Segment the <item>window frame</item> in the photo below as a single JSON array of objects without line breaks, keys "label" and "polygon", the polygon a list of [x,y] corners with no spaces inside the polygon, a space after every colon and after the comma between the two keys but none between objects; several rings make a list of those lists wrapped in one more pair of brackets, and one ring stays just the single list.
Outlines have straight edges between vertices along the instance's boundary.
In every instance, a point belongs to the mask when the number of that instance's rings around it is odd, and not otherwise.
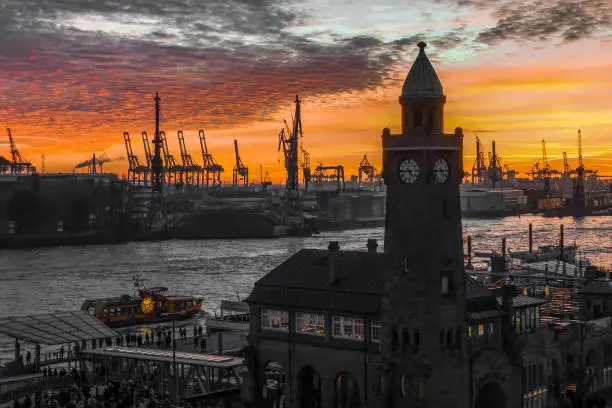
[{"label": "window frame", "polygon": [[[325,337],[327,330],[327,326],[325,317],[325,313],[319,312],[295,312],[295,333],[300,335],[320,337]],[[314,317],[314,325],[318,328],[321,323],[323,327],[322,333],[319,333],[315,330],[314,332],[300,331],[300,327],[306,327],[306,323],[310,323],[305,320],[306,316],[310,317]]]},{"label": "window frame", "polygon": [[[381,320],[371,320],[370,324],[370,328],[371,332],[370,337],[371,341],[375,343],[380,343],[381,341],[381,334],[382,324]],[[376,339],[375,336],[375,331],[377,334]]]},{"label": "window frame", "polygon": [[[289,312],[284,310],[264,308],[262,308],[260,312],[261,320],[260,326],[262,330],[271,331],[289,332]],[[278,318],[280,323],[280,327],[273,327],[272,324],[274,318]],[[269,326],[264,325],[268,321]],[[284,323],[286,323],[286,327],[283,327]],[[266,317],[263,316],[266,315]]]},{"label": "window frame", "polygon": [[[347,316],[337,315],[332,315],[332,329],[331,333],[333,339],[342,339],[358,341],[365,341],[365,319],[360,317]],[[358,326],[361,326],[361,337],[357,337]],[[346,335],[348,328],[352,329],[352,335]],[[336,334],[336,329],[337,329],[340,334]]]}]

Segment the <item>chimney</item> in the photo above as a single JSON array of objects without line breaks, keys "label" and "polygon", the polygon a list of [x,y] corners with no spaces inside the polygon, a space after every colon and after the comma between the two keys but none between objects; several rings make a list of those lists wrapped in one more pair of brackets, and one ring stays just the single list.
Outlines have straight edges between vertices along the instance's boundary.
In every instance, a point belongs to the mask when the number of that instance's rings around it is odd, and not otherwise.
[{"label": "chimney", "polygon": [[378,248],[377,240],[375,239],[368,239],[367,244],[368,253],[377,253],[377,246]]},{"label": "chimney", "polygon": [[334,284],[338,281],[337,270],[337,254],[339,250],[339,245],[338,241],[330,241],[328,247],[328,261],[329,283]]}]

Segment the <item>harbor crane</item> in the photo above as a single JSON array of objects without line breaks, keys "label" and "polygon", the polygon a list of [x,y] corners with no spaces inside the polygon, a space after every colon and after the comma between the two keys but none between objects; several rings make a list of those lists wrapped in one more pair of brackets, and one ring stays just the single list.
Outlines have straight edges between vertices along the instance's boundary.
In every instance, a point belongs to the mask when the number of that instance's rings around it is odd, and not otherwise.
[{"label": "harbor crane", "polygon": [[164,162],[165,172],[167,176],[165,181],[169,183],[181,184],[183,181],[183,168],[177,164],[173,156],[169,151],[165,131],[160,131],[160,142],[162,147]]},{"label": "harbor crane", "polygon": [[17,148],[11,132],[11,128],[6,128],[7,131],[11,156],[11,161],[9,165],[10,170],[11,174],[36,174],[36,169],[31,163],[26,161]]},{"label": "harbor crane", "polygon": [[278,151],[282,149],[285,161],[286,177],[286,185],[283,197],[282,219],[288,226],[299,229],[303,227],[304,223],[304,215],[299,200],[299,164],[300,157],[299,142],[301,137],[303,137],[300,100],[298,95],[295,96],[295,113],[293,116],[293,126],[291,130],[284,119],[284,127],[279,133]]},{"label": "harbor crane", "polygon": [[206,183],[207,188],[211,182],[213,186],[221,184],[220,176],[224,169],[221,165],[216,163],[212,155],[208,150],[206,141],[205,136],[204,130],[200,129],[199,132],[199,136],[202,156],[203,158],[203,169],[205,173]]},{"label": "harbor crane", "polygon": [[550,194],[551,173],[551,169],[548,161],[546,147],[546,143],[543,138],[541,142],[542,144],[542,178],[544,182],[544,194]]},{"label": "harbor crane", "polygon": [[364,182],[369,183],[376,183],[376,170],[374,166],[370,162],[366,155],[364,155],[360,163],[358,170],[358,181],[360,185]]},{"label": "harbor crane", "polygon": [[299,138],[303,136],[302,129],[301,116],[300,99],[296,94],[295,103],[296,105],[292,131],[284,120],[285,128],[281,129],[279,136],[278,151],[282,148],[285,161],[284,165],[287,173],[286,178],[286,185],[284,193],[284,199],[288,201],[297,201],[299,194],[298,164],[299,158]]},{"label": "harbor crane", "polygon": [[476,155],[474,164],[472,169],[471,178],[472,184],[478,183],[479,184],[485,184],[486,180],[487,167],[485,161],[484,154],[481,150],[481,143],[479,137],[475,134],[476,142]]},{"label": "harbor crane", "polygon": [[311,172],[310,153],[301,147],[300,146],[301,156],[301,160],[300,165],[302,170],[303,176],[304,190],[308,192],[308,187],[310,183],[311,177]]},{"label": "harbor crane", "polygon": [[238,147],[238,143],[236,139],[234,139],[234,144],[235,156],[236,160],[234,169],[233,170],[233,186],[236,187],[240,184],[241,180],[244,185],[248,185],[248,167],[244,166],[244,165],[240,157]]},{"label": "harbor crane", "polygon": [[264,189],[265,189],[272,184],[272,182],[268,172],[266,170],[265,177],[263,174],[263,165],[260,165],[260,183]]},{"label": "harbor crane", "polygon": [[[146,162],[147,170],[144,177],[144,184],[147,185],[149,176],[152,172],[152,158],[149,141],[148,139],[148,135],[146,131],[142,131],[141,135],[143,144]],[[152,176],[151,178],[151,184],[152,182]]]},{"label": "harbor crane", "polygon": [[489,161],[488,172],[488,178],[491,182],[493,187],[495,187],[497,182],[502,182],[503,178],[503,168],[501,164],[501,158],[497,155],[496,150],[496,143],[494,139],[492,142],[492,152],[489,152],[488,157]]},{"label": "harbor crane", "polygon": [[[138,158],[134,153],[132,148],[130,136],[128,132],[124,132],[124,141],[126,149],[128,164],[128,182],[134,183],[139,182],[144,179],[142,176],[147,174],[149,167],[146,167],[141,164]],[[92,160],[95,162],[95,155]],[[95,168],[95,163],[94,165],[94,170]],[[145,180],[146,182],[146,175]]]},{"label": "harbor crane", "polygon": [[193,184],[200,185],[200,176],[202,172],[202,168],[194,162],[191,156],[187,151],[182,130],[178,130],[177,134],[179,143],[181,158],[182,165],[185,176],[185,183],[189,185]]}]

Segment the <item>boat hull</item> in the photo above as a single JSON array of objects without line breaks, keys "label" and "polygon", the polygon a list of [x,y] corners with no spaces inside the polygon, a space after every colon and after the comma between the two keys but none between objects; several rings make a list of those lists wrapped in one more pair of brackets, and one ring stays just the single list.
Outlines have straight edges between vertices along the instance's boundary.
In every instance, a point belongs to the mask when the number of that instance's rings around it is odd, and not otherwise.
[{"label": "boat hull", "polygon": [[207,239],[240,238],[272,238],[287,235],[289,229],[274,218],[264,212],[238,211],[216,211],[212,210],[181,214],[168,226],[167,235],[177,239]]},{"label": "boat hull", "polygon": [[103,321],[108,326],[114,328],[121,327],[125,327],[146,324],[164,323],[164,322],[184,320],[192,318],[202,313],[199,311],[189,311],[191,312],[168,314],[158,315],[156,316],[152,315],[145,318],[136,318],[130,317],[124,320],[110,321]]}]

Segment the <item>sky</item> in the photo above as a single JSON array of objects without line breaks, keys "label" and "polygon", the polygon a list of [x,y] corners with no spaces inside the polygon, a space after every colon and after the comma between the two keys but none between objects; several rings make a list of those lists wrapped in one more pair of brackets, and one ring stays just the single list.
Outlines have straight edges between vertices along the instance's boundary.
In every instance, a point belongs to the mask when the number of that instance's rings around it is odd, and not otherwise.
[{"label": "sky", "polygon": [[[612,177],[612,2],[608,0],[216,0],[2,0],[0,16],[0,126],[10,127],[21,154],[40,169],[44,154],[45,171],[69,172],[93,153],[112,159],[104,169],[125,175],[127,166],[123,132],[131,134],[133,150],[144,163],[141,131],[154,135],[154,92],[161,96],[161,128],[166,131],[170,149],[179,160],[177,130],[184,131],[188,151],[196,162],[202,163],[197,129],[205,129],[211,154],[227,169],[223,178],[229,181],[234,163],[233,140],[238,139],[241,159],[257,180],[260,166],[278,183],[283,179],[282,159],[277,149],[283,118],[290,122],[296,93],[302,98],[303,148],[310,152],[312,164],[344,165],[346,175],[355,174],[364,154],[380,171],[382,127],[400,131],[400,87],[418,51],[416,44],[422,40],[447,94],[444,129],[449,132],[459,125],[464,129],[466,170],[473,164],[476,134],[489,152],[493,138],[504,163],[524,174],[541,158],[543,138],[551,166],[561,169],[562,153],[566,150],[571,167],[576,165],[578,128],[582,129],[584,164]],[[0,155],[9,157],[8,139],[0,137]]]}]

